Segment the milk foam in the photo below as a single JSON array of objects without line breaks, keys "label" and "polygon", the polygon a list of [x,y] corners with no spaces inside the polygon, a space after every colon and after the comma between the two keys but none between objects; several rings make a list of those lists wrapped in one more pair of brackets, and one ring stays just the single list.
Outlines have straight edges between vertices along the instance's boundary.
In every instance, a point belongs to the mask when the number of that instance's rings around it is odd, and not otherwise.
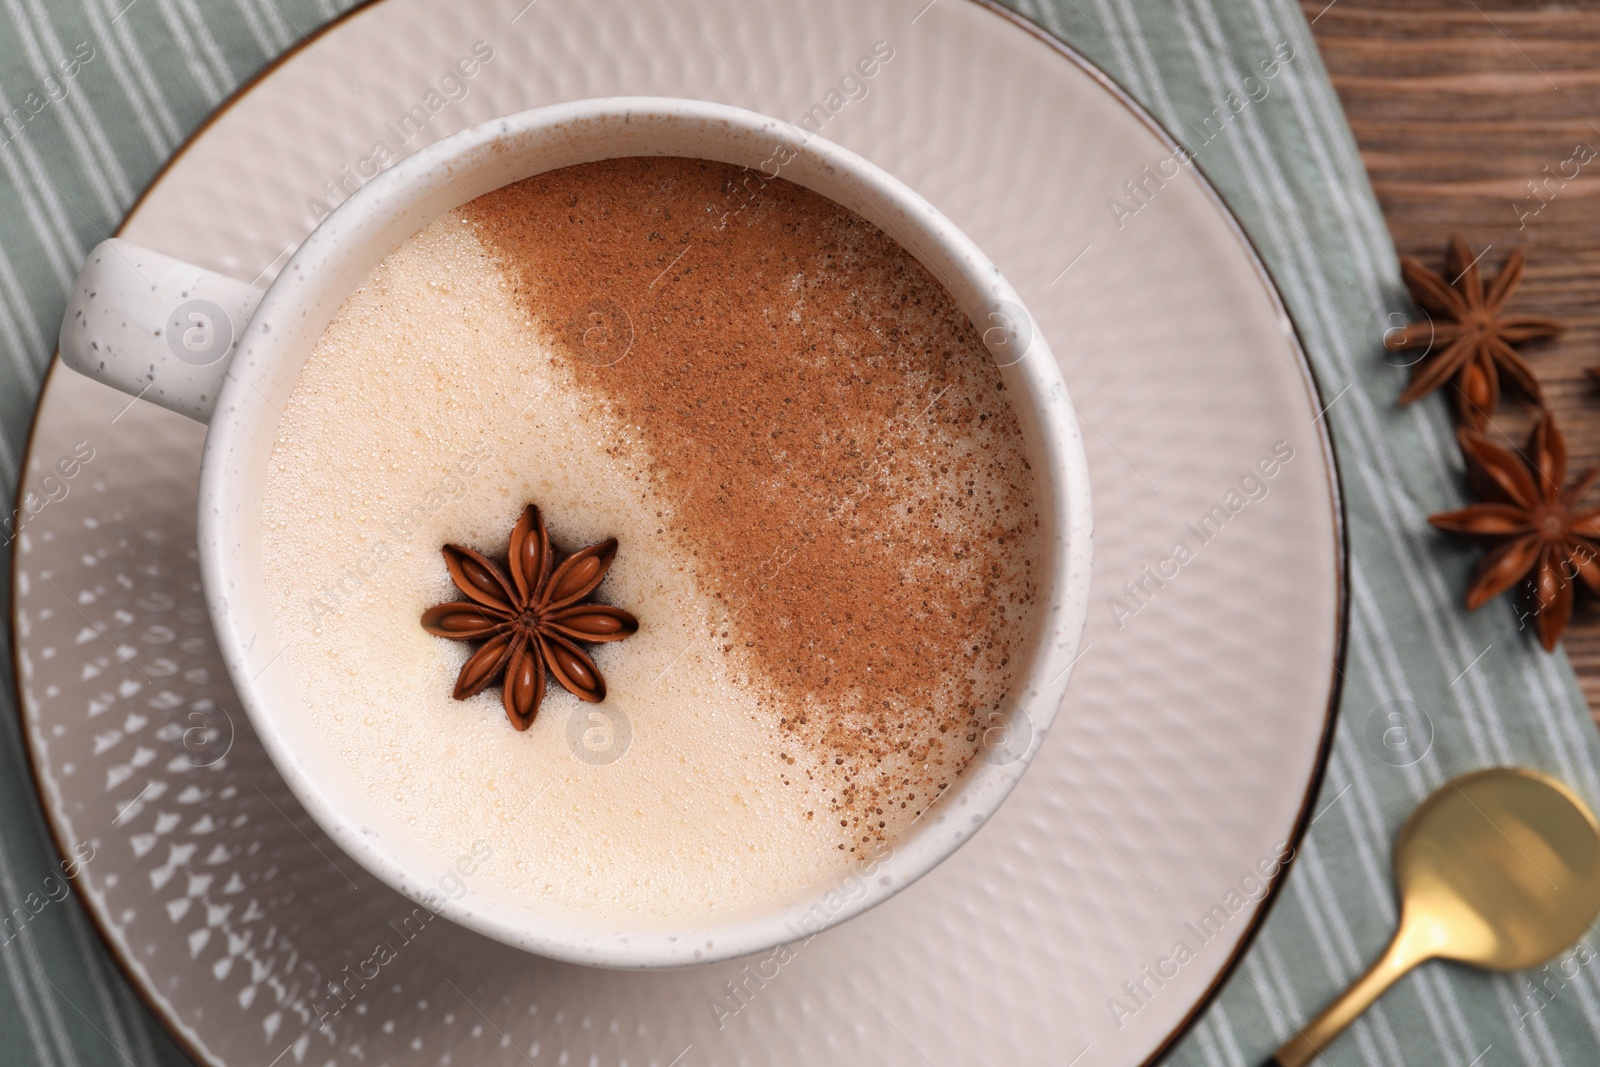
[{"label": "milk foam", "polygon": [[[285,409],[264,489],[263,569],[287,669],[328,745],[366,790],[439,856],[441,871],[476,841],[493,851],[473,882],[530,903],[614,922],[643,924],[740,912],[840,875],[852,862],[842,831],[822,817],[819,757],[780,742],[772,709],[761,709],[740,664],[706,636],[719,614],[663,531],[672,509],[635,465],[627,427],[611,425],[573,389],[568,367],[517,305],[470,228],[455,214],[443,217],[387,258],[349,299],[317,345]],[[620,761],[578,758],[568,739],[571,716],[603,746],[606,721],[554,684],[526,734],[511,729],[496,687],[464,702],[451,699],[455,677],[472,648],[426,634],[417,621],[426,607],[457,598],[438,549],[454,541],[503,558],[512,524],[529,501],[540,505],[555,543],[565,553],[612,535],[621,547],[600,594],[638,616],[640,631],[627,641],[591,649],[609,689],[603,710],[627,716],[632,740]],[[775,758],[780,746],[798,766]]]}]

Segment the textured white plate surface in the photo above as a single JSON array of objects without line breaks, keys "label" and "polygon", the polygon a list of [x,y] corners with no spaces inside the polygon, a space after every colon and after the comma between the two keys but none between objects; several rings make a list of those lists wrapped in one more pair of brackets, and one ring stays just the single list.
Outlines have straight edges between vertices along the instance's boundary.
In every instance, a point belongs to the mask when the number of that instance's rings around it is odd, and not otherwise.
[{"label": "textured white plate surface", "polygon": [[[648,1064],[1138,1064],[1170,1039],[1225,970],[1260,908],[1238,890],[1294,831],[1319,765],[1339,641],[1339,552],[1333,483],[1313,397],[1291,329],[1248,249],[1208,190],[1186,168],[1119,227],[1106,202],[1172,152],[1118,95],[1037,34],[969,0],[812,0],[537,0],[388,0],[361,10],[302,48],[218,117],[150,190],[122,236],[239,278],[264,283],[314,224],[312,204],[358,178],[379,139],[404,152],[489,117],[555,101],[627,93],[716,99],[791,119],[824,115],[820,131],[904,179],[967,231],[1020,290],[1060,358],[1087,436],[1096,514],[1096,582],[1085,648],[1060,718],[1029,774],[998,815],[942,868],[883,907],[794,949],[793,954],[651,976],[587,970],[522,955],[440,920],[404,929],[411,906],[337,851],[293,801],[238,710],[204,614],[193,547],[195,490],[203,428],[57,367],[42,398],[23,487],[30,513],[16,551],[15,633],[26,728],[50,817],[62,842],[95,845],[79,887],[106,935],[156,1009],[202,1060],[231,1066],[297,1063]],[[1239,482],[1282,441],[1295,455],[1248,500]],[[318,1027],[328,981],[347,981],[349,1007]],[[870,80],[845,80],[880,41],[894,54]],[[445,79],[480,40],[494,53],[470,78]],[[1205,543],[1192,527],[1217,504],[1230,516]],[[69,479],[51,471],[75,450],[94,453]],[[1149,579],[1181,539],[1194,557]],[[409,113],[423,132],[401,146],[396,125]]]}]

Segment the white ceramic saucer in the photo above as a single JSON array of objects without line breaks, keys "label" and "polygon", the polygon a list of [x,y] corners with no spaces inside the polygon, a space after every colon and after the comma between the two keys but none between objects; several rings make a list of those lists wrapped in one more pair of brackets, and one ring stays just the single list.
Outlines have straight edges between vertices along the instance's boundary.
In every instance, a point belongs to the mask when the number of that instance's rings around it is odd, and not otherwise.
[{"label": "white ceramic saucer", "polygon": [[[1019,789],[975,839],[929,877],[883,907],[798,947],[783,964],[768,957],[661,975],[592,971],[529,957],[439,920],[405,923],[413,908],[336,850],[294,802],[236,707],[203,610],[193,543],[196,471],[204,428],[55,368],[41,401],[22,488],[26,518],[15,556],[15,651],[26,730],[45,805],[58,839],[96,847],[79,883],[83,899],[136,986],[198,1060],[223,1065],[429,1063],[514,1064],[1139,1064],[1172,1040],[1223,978],[1261,916],[1259,869],[1297,835],[1322,761],[1342,635],[1341,542],[1332,468],[1305,362],[1272,287],[1226,212],[1189,167],[1156,181],[1172,148],[1104,78],[1017,21],[969,0],[813,0],[802,6],[774,0],[383,0],[334,24],[221,111],[157,181],[120,232],[134,241],[245,280],[266,281],[329,203],[390,149],[408,151],[476,121],[558,100],[627,93],[716,99],[809,124],[910,183],[971,235],[1017,286],[1059,354],[1087,436],[1096,514],[1096,585],[1084,652],[1055,728]],[[329,981],[346,983],[348,1008],[319,1028]],[[1148,184],[1136,215],[1108,209],[1129,180]],[[1251,475],[1276,448],[1294,455],[1267,479]],[[893,53],[868,81],[854,71],[875,50]]]}]

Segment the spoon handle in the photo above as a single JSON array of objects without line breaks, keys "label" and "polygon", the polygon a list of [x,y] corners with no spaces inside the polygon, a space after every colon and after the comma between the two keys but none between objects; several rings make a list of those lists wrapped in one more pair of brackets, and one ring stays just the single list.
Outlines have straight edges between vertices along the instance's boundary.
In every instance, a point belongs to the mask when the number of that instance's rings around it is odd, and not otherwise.
[{"label": "spoon handle", "polygon": [[1336,1037],[1396,981],[1433,954],[1413,934],[1408,936],[1407,924],[1403,923],[1381,957],[1338,998],[1320,1014],[1280,1047],[1264,1067],[1305,1067],[1324,1051]]}]

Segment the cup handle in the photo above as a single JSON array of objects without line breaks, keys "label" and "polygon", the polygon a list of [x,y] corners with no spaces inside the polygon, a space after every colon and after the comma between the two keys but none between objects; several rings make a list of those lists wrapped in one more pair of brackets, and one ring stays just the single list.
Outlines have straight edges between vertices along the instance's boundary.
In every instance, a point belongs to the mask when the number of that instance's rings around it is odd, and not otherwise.
[{"label": "cup handle", "polygon": [[93,248],[75,283],[60,331],[59,350],[63,361],[73,369],[110,386],[202,422],[208,422],[233,355],[265,291],[113,237]]}]

